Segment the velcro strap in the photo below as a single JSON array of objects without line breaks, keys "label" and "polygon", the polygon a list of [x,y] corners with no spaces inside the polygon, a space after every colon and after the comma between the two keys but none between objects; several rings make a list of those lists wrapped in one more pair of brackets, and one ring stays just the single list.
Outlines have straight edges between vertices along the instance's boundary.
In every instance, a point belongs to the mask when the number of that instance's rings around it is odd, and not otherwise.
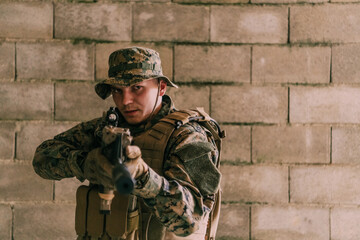
[{"label": "velcro strap", "polygon": [[168,115],[159,121],[167,122],[177,127],[178,127],[187,123],[190,121],[194,120],[202,122],[206,122],[211,120],[210,116],[208,115],[202,107],[198,107],[198,108],[190,110],[179,110],[175,112]]},{"label": "velcro strap", "polygon": [[196,110],[200,115],[204,117],[204,119],[200,121],[209,121],[211,120],[210,116],[206,113],[203,107],[197,107]]},{"label": "velcro strap", "polygon": [[161,121],[169,123],[173,125],[177,125],[176,124],[179,120],[181,123],[181,125],[188,123],[189,121],[190,114],[186,112],[182,111],[177,111],[175,112],[170,114],[160,120]]}]

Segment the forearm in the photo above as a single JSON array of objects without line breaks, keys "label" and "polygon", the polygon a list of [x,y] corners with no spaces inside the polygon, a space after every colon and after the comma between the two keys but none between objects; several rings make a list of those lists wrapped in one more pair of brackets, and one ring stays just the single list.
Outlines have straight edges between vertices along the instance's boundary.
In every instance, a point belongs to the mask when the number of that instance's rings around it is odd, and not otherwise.
[{"label": "forearm", "polygon": [[71,146],[63,142],[56,140],[47,140],[40,145],[36,150],[33,161],[33,167],[36,173],[43,178],[47,179],[58,180],[65,178],[76,177],[81,181],[84,181],[83,172],[81,168],[87,153],[81,150],[76,150]]},{"label": "forearm", "polygon": [[82,167],[88,152],[99,145],[95,138],[95,131],[101,122],[100,118],[79,124],[68,130],[54,137],[54,139],[48,140],[42,143],[36,150],[33,161],[33,166],[36,173],[40,176],[47,179],[59,180],[65,178],[76,177],[82,182],[84,178]]}]

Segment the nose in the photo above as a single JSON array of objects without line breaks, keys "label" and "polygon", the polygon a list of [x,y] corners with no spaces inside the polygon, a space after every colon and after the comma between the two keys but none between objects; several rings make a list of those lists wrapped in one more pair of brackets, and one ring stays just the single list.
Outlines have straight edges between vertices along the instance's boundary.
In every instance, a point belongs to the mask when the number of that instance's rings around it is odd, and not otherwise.
[{"label": "nose", "polygon": [[126,106],[127,105],[133,103],[133,97],[131,92],[126,90],[123,91],[122,100],[122,104]]}]

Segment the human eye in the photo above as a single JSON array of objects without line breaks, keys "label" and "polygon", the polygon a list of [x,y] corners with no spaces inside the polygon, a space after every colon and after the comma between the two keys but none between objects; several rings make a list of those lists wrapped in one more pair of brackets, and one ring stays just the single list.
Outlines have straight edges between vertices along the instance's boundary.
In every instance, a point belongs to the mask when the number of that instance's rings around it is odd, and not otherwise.
[{"label": "human eye", "polygon": [[133,88],[133,90],[138,91],[142,89],[144,87],[140,85],[134,85]]},{"label": "human eye", "polygon": [[114,87],[112,88],[111,89],[111,93],[114,94],[121,94],[122,90]]}]

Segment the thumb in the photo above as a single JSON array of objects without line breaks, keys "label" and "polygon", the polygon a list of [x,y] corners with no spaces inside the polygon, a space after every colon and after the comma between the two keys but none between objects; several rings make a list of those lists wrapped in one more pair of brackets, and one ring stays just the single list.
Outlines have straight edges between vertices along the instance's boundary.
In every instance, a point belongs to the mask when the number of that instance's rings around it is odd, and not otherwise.
[{"label": "thumb", "polygon": [[141,157],[141,151],[139,147],[134,145],[128,145],[126,148],[126,153],[127,157],[131,160]]}]

